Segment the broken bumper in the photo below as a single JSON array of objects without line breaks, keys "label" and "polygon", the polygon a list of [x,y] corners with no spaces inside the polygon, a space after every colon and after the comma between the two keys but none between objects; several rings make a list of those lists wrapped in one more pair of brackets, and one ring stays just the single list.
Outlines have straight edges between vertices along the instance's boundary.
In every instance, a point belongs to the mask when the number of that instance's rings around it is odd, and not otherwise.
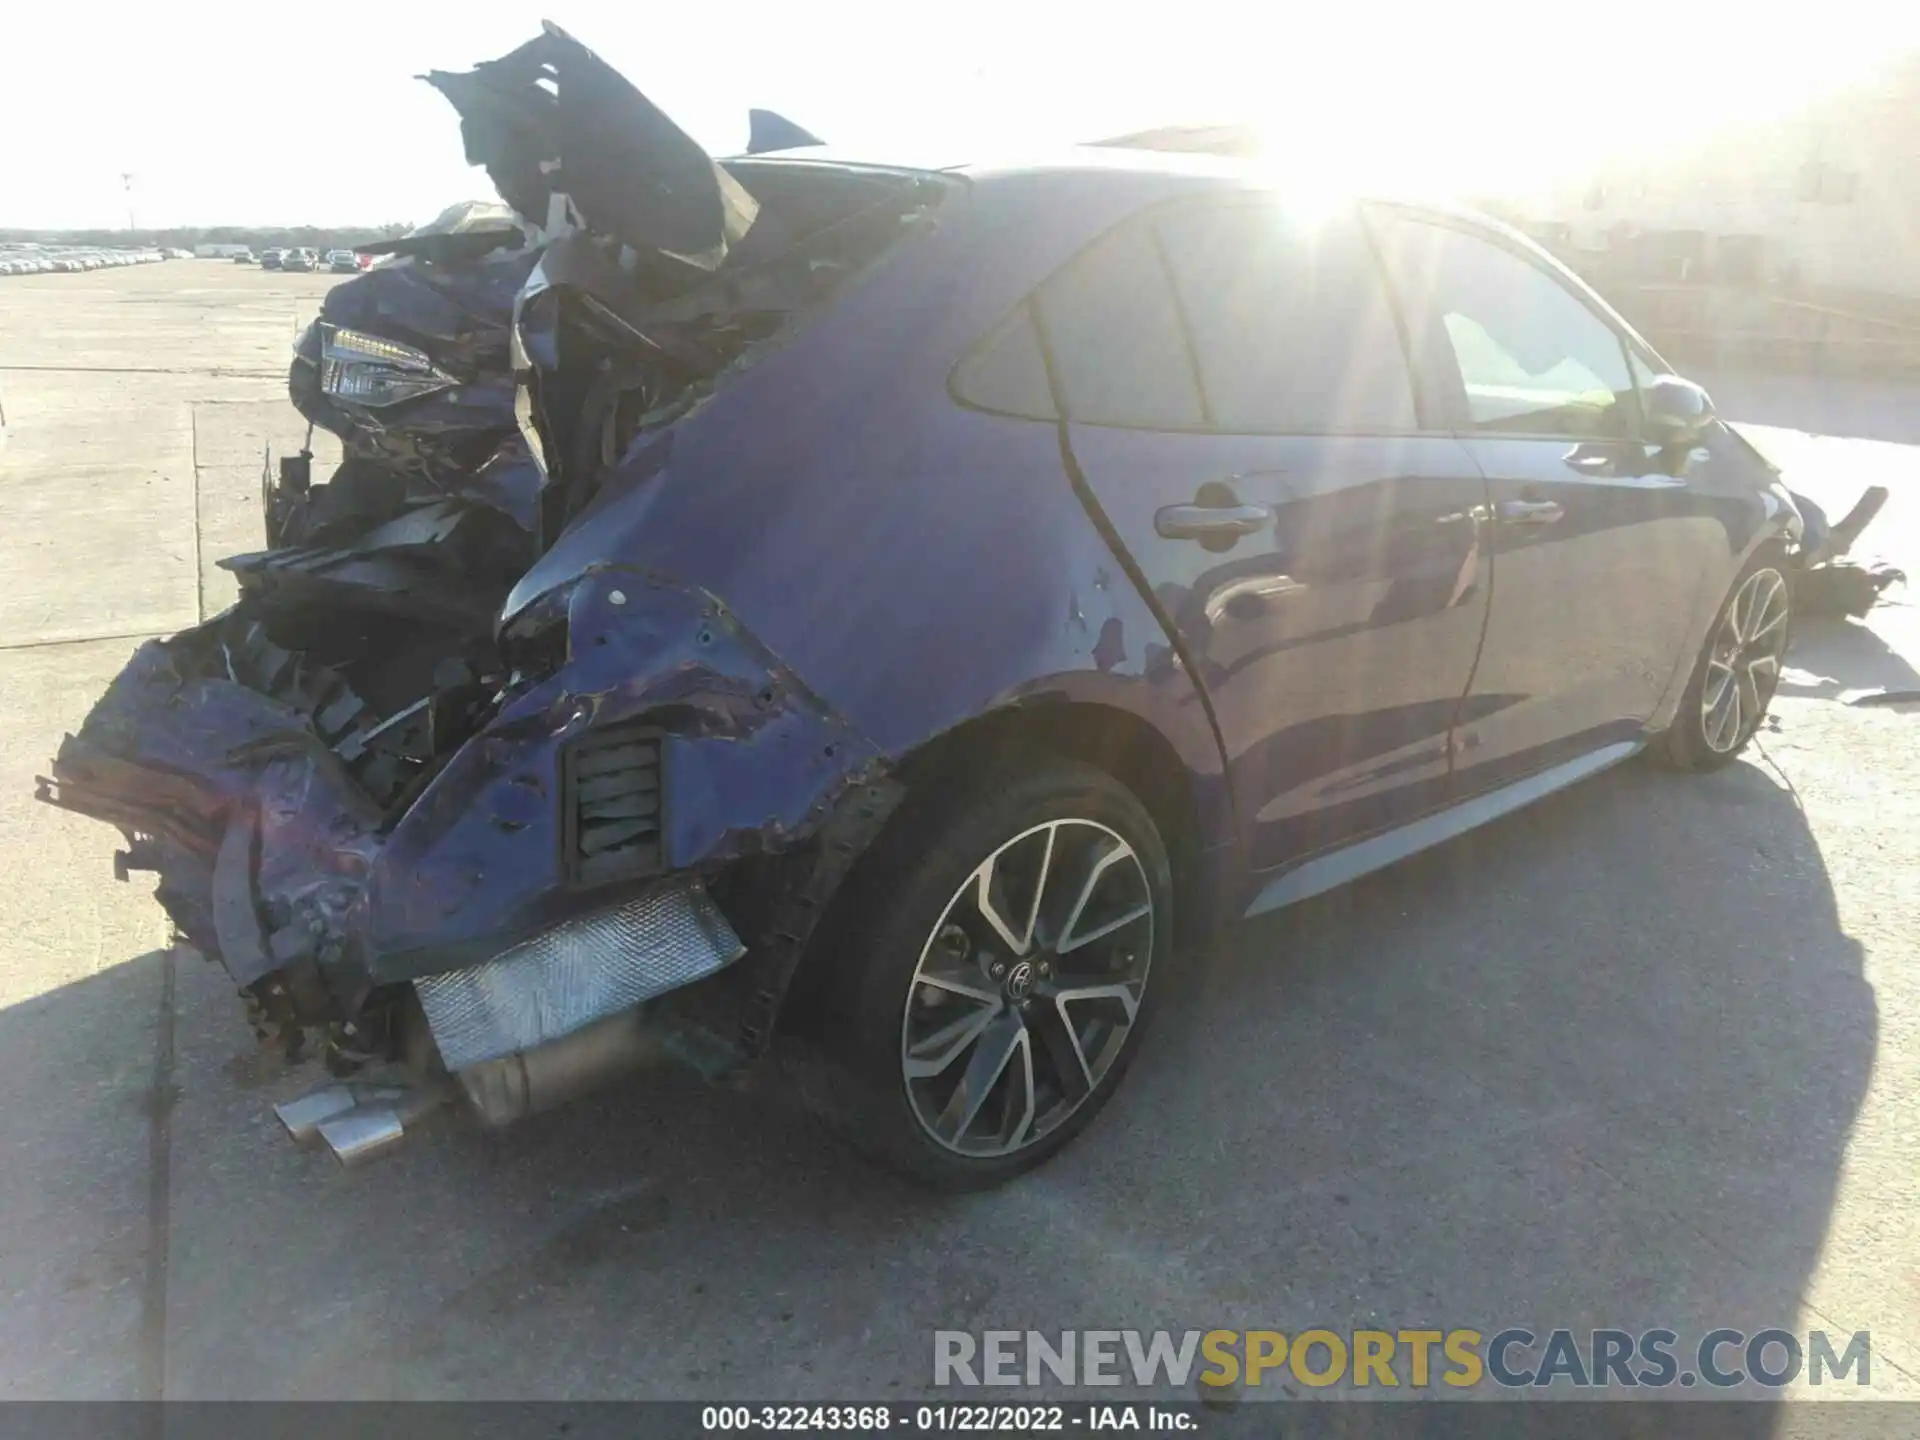
[{"label": "broken bumper", "polygon": [[523,611],[507,644],[523,666],[485,725],[411,787],[404,808],[381,809],[357,778],[348,758],[377,722],[327,674],[283,650],[253,661],[199,631],[143,647],[57,758],[42,797],[120,826],[130,840],[119,866],[159,871],[158,896],[190,942],[225,965],[267,1029],[347,1028],[384,998],[415,991],[445,1068],[460,1072],[544,1049],[599,1022],[705,981],[732,981],[723,1003],[696,1015],[714,1071],[751,1058],[763,1043],[814,918],[892,801],[880,754],[735,621],[716,597],[658,575],[611,568],[592,570]]}]

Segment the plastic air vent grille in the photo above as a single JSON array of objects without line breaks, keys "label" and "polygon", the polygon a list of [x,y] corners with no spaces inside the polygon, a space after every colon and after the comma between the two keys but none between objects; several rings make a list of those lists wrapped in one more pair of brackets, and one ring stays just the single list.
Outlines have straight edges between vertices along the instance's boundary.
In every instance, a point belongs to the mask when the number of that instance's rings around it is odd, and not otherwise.
[{"label": "plastic air vent grille", "polygon": [[584,887],[660,873],[666,868],[664,851],[662,741],[658,731],[629,729],[589,735],[574,743],[564,754],[562,769],[562,838],[564,871],[569,885]]}]

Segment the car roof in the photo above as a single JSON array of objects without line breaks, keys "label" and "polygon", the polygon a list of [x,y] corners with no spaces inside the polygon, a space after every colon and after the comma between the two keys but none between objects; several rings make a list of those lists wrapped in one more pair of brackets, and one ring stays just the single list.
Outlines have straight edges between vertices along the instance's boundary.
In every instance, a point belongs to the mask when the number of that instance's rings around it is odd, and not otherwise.
[{"label": "car roof", "polygon": [[963,167],[964,172],[982,181],[1008,177],[1054,174],[1097,175],[1126,179],[1171,180],[1224,183],[1234,185],[1259,184],[1263,177],[1244,160],[1217,155],[1140,150],[1088,145],[1061,148],[1036,154],[987,155]]},{"label": "car roof", "polygon": [[1091,145],[1064,145],[1045,149],[962,155],[912,147],[896,150],[819,145],[726,158],[753,166],[791,161],[902,171],[956,173],[980,180],[1003,176],[1054,173],[1179,176],[1230,179],[1246,174],[1243,162],[1212,154],[1163,152]]},{"label": "car roof", "polygon": [[[727,158],[749,168],[766,164],[809,163],[845,168],[952,174],[984,187],[1008,182],[1027,184],[1053,177],[1079,185],[1106,185],[1147,198],[1206,188],[1255,190],[1281,195],[1310,188],[1316,200],[1327,199],[1325,177],[1291,178],[1284,162],[1252,160],[1206,152],[1167,151],[1111,145],[1089,144],[960,159],[923,149],[892,152],[822,145]],[[1486,221],[1489,217],[1471,206],[1437,195],[1350,189],[1334,198],[1403,205],[1432,213]]]}]

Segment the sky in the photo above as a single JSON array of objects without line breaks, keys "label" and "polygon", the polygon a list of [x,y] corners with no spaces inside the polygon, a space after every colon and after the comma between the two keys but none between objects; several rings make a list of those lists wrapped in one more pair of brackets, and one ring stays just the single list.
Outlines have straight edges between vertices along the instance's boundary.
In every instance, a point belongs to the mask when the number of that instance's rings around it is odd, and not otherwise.
[{"label": "sky", "polygon": [[405,0],[337,5],[167,3],[101,8],[50,0],[0,18],[0,227],[123,227],[131,209],[139,225],[418,223],[455,200],[491,197],[484,174],[464,166],[454,112],[415,76],[430,68],[461,69],[514,47],[550,18],[603,55],[714,154],[743,149],[749,106],[773,107],[849,152],[950,162],[1015,153],[1162,124],[1237,122],[1262,126],[1281,155],[1367,186],[1407,183],[1485,194],[1616,151],[1782,108],[1851,81],[1891,55],[1920,48],[1920,6],[1861,0],[1772,5],[1714,0],[1553,0],[1287,6],[1184,0],[1147,7],[1073,0],[781,4],[728,0],[726,4]]}]

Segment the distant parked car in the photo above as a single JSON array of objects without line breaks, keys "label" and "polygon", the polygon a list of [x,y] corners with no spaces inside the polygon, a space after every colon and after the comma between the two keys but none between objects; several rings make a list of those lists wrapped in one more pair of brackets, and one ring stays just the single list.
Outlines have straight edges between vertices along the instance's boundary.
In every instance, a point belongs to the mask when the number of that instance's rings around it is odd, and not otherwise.
[{"label": "distant parked car", "polygon": [[357,273],[359,267],[359,257],[350,249],[335,249],[328,252],[325,258],[328,269],[334,273],[350,274]]},{"label": "distant parked car", "polygon": [[233,263],[240,264],[251,264],[256,263],[255,256],[248,250],[243,250],[234,254],[231,258]]},{"label": "distant parked car", "polygon": [[261,252],[259,259],[260,266],[264,269],[280,269],[288,251],[276,248],[272,248]]},{"label": "distant parked car", "polygon": [[312,272],[318,268],[319,260],[315,251],[305,248],[299,248],[287,252],[283,257],[280,269],[292,272]]}]

